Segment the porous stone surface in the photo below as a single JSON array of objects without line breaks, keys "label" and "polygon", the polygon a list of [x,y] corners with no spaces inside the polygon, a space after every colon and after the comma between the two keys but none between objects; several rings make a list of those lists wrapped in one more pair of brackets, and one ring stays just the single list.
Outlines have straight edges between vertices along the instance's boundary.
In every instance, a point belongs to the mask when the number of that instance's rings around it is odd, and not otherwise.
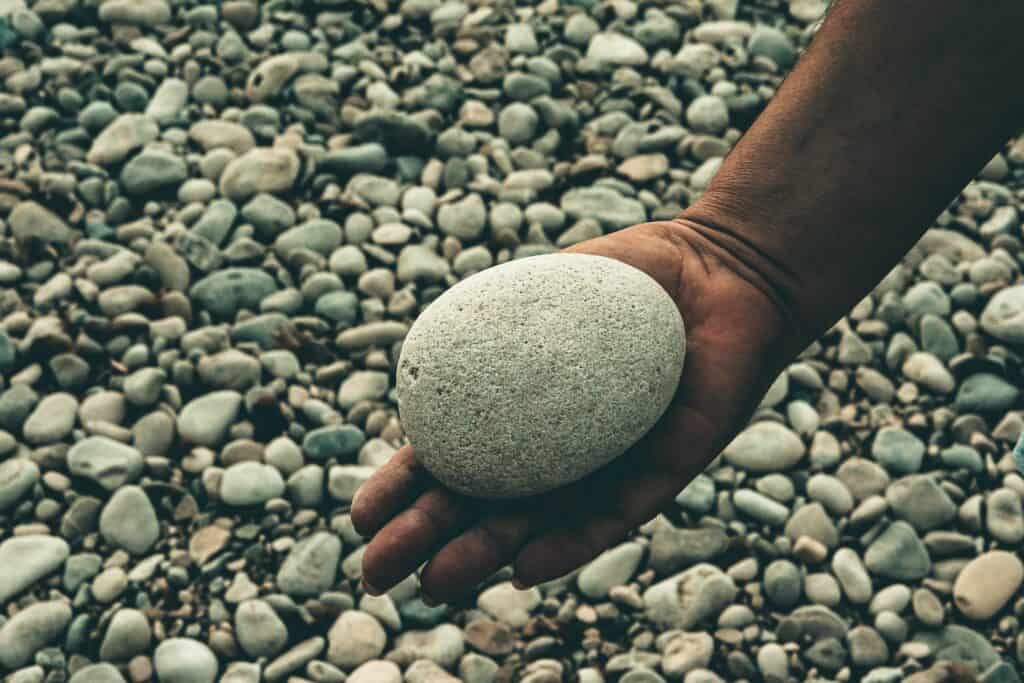
[{"label": "porous stone surface", "polygon": [[536,494],[579,479],[612,460],[638,440],[661,417],[676,390],[685,357],[685,333],[682,319],[671,297],[655,280],[631,266],[609,258],[578,254],[551,254],[521,259],[484,271],[453,286],[421,314],[406,337],[398,367],[399,412],[407,434],[421,462],[437,478],[455,490],[482,498],[508,498]]}]

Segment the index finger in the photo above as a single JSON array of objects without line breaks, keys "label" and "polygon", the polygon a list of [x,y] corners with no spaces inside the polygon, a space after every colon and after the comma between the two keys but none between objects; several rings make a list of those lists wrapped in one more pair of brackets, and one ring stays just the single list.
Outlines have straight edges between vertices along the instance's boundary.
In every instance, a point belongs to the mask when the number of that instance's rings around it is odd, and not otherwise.
[{"label": "index finger", "polygon": [[401,448],[364,483],[357,491],[351,507],[351,519],[354,527],[359,534],[366,537],[372,536],[397,514],[408,506],[433,483],[433,479],[416,460],[412,446],[407,444]]}]

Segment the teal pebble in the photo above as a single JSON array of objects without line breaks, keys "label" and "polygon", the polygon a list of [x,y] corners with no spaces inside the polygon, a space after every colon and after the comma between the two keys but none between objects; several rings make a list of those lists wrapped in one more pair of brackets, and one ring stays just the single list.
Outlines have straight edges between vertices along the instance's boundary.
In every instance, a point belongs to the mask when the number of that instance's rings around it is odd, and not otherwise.
[{"label": "teal pebble", "polygon": [[330,425],[310,431],[303,440],[303,449],[310,458],[321,461],[330,458],[349,458],[355,455],[366,440],[364,433],[359,429],[351,425]]}]

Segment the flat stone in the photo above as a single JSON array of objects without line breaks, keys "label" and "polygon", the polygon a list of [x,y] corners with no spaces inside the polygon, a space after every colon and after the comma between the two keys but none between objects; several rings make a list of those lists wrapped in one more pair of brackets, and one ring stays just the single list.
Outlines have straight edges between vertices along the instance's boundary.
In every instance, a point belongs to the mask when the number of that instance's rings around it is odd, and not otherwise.
[{"label": "flat stone", "polygon": [[342,545],[341,540],[335,535],[325,532],[317,532],[295,544],[281,565],[276,580],[278,589],[289,595],[312,597],[319,595],[333,586],[341,555]]},{"label": "flat stone", "polygon": [[529,622],[531,613],[541,604],[541,592],[535,588],[520,590],[515,587],[509,582],[503,582],[488,588],[481,592],[477,599],[477,606],[499,621],[513,628],[521,628]]},{"label": "flat stone", "polygon": [[0,462],[0,513],[13,507],[28,495],[40,478],[40,470],[37,464],[28,458],[14,457]]},{"label": "flat stone", "polygon": [[606,230],[616,230],[645,222],[647,218],[647,212],[643,204],[635,199],[624,196],[610,188],[594,186],[574,188],[562,195],[560,206],[570,217],[577,220],[587,218],[594,219]]},{"label": "flat stone", "polygon": [[689,528],[677,528],[667,523],[659,526],[654,533],[650,545],[650,566],[660,573],[669,574],[676,572],[688,566],[714,559],[727,549],[729,542],[728,536],[720,527],[712,526]]},{"label": "flat stone", "polygon": [[99,17],[101,21],[112,23],[152,27],[168,23],[171,17],[170,5],[164,0],[106,0],[99,5]]},{"label": "flat stone", "polygon": [[401,419],[420,461],[447,486],[477,497],[506,498],[538,493],[574,481],[614,459],[646,432],[663,413],[676,390],[683,363],[685,336],[677,307],[661,286],[640,271],[603,257],[562,254],[521,259],[478,273],[444,292],[417,320],[403,343],[396,379]]},{"label": "flat stone", "polygon": [[29,535],[11,537],[0,543],[0,566],[6,568],[0,574],[0,604],[6,604],[9,599],[16,596],[61,567],[70,554],[70,546],[60,537],[33,534]]},{"label": "flat stone", "polygon": [[238,507],[261,505],[274,498],[282,496],[285,490],[285,483],[280,473],[275,467],[257,462],[248,461],[236,463],[225,469],[221,479],[220,498],[227,505]]},{"label": "flat stone", "polygon": [[990,534],[999,541],[1012,545],[1018,545],[1024,538],[1024,510],[1018,493],[1006,487],[1002,487],[989,494],[986,501],[986,526]]},{"label": "flat stone", "polygon": [[925,444],[915,435],[900,427],[888,426],[879,430],[871,446],[872,457],[888,471],[898,475],[910,474],[920,470],[925,450]]},{"label": "flat stone", "polygon": [[468,241],[480,238],[486,225],[487,209],[480,195],[473,192],[459,201],[443,205],[438,209],[437,219],[438,225],[443,233],[457,237],[461,240]]},{"label": "flat stone", "polygon": [[739,591],[732,579],[715,566],[708,564],[699,564],[683,572],[653,585],[644,592],[643,597],[647,618],[663,627],[689,630],[708,619],[714,617],[733,601]]},{"label": "flat stone", "polygon": [[871,579],[858,554],[849,548],[843,548],[836,551],[832,560],[831,567],[849,601],[854,604],[866,604],[871,600],[873,593],[873,587]]},{"label": "flat stone", "polygon": [[624,585],[630,580],[637,569],[644,554],[644,546],[633,542],[626,542],[606,551],[586,565],[578,575],[576,581],[581,593],[594,600],[602,600],[607,597],[608,591],[615,586]]},{"label": "flat stone", "polygon": [[341,614],[328,632],[328,646],[327,659],[333,664],[347,671],[355,668],[379,656],[383,651],[387,641],[387,634],[378,621],[368,614],[357,610],[350,610]]},{"label": "flat stone", "polygon": [[372,660],[363,664],[350,673],[347,679],[347,683],[402,683],[402,670],[392,662],[384,660]]},{"label": "flat stone", "polygon": [[71,677],[69,683],[125,683],[125,679],[117,668],[111,664],[104,662],[103,663],[87,665],[77,670]]},{"label": "flat stone", "polygon": [[667,156],[663,154],[657,153],[633,156],[621,163],[618,168],[618,172],[634,182],[647,182],[665,175],[669,169],[669,162]]},{"label": "flat stone", "polygon": [[352,425],[329,425],[309,431],[303,439],[302,447],[307,456],[315,460],[323,461],[331,458],[348,459],[355,455],[366,440],[365,434],[359,429]]},{"label": "flat stone", "polygon": [[195,639],[178,637],[165,640],[158,645],[153,654],[153,666],[160,683],[214,683],[218,670],[218,662],[216,657],[207,645]]},{"label": "flat stone", "polygon": [[190,290],[190,296],[207,310],[223,318],[231,318],[240,309],[256,310],[263,299],[278,290],[277,284],[269,274],[254,268],[229,268],[213,273],[196,283]]},{"label": "flat stone", "polygon": [[104,166],[120,163],[133,153],[159,137],[159,126],[153,118],[144,114],[126,113],[119,116],[107,125],[94,140],[86,158],[89,163]]},{"label": "flat stone", "polygon": [[145,113],[159,123],[164,124],[169,124],[178,120],[188,100],[189,94],[189,84],[179,78],[165,78],[153,94],[146,108]]},{"label": "flat stone", "polygon": [[834,548],[838,544],[839,535],[834,523],[820,503],[814,502],[801,507],[792,514],[785,527],[785,534],[794,541],[803,536],[808,536],[830,548]]},{"label": "flat stone", "polygon": [[806,449],[798,434],[775,422],[763,421],[755,423],[744,430],[728,444],[722,452],[723,457],[733,465],[755,472],[770,472],[783,471],[793,466],[803,458]]},{"label": "flat stone", "polygon": [[194,123],[189,129],[189,136],[206,151],[221,148],[229,149],[237,154],[242,155],[255,147],[255,138],[248,128],[236,122],[216,119],[207,119]]},{"label": "flat stone", "polygon": [[148,619],[142,611],[129,608],[121,608],[116,611],[110,621],[100,647],[100,658],[105,661],[127,661],[137,655],[148,654],[151,641],[151,629]]},{"label": "flat stone", "polygon": [[327,491],[333,499],[349,504],[355,497],[357,491],[374,473],[376,468],[362,465],[336,465],[331,467],[328,473]]},{"label": "flat stone", "polygon": [[1018,388],[997,375],[989,373],[978,373],[970,376],[961,383],[954,402],[955,409],[962,413],[976,412],[981,413],[1001,413],[1013,406],[1020,394]]},{"label": "flat stone", "polygon": [[649,57],[647,51],[640,43],[627,36],[613,32],[604,32],[596,34],[590,39],[586,55],[588,59],[601,63],[619,66],[636,66],[647,63]]},{"label": "flat stone", "polygon": [[983,330],[997,339],[1001,341],[1017,344],[1024,343],[1024,285],[1017,285],[999,290],[989,301],[983,310],[979,320]]},{"label": "flat stone", "polygon": [[395,649],[388,657],[397,663],[407,665],[417,660],[426,659],[446,668],[452,668],[463,654],[465,647],[462,630],[452,624],[443,624],[427,631],[408,631],[398,636],[395,641]]},{"label": "flat stone", "polygon": [[[443,281],[450,269],[447,261],[433,250],[420,244],[411,244],[404,247],[399,255],[396,270],[396,276],[400,282],[413,282],[418,281],[432,283]],[[482,245],[461,251],[459,257],[475,249],[485,249]],[[455,263],[458,270],[459,260],[457,256]],[[486,267],[492,264],[488,262]]]},{"label": "flat stone", "polygon": [[342,229],[336,222],[326,219],[315,219],[296,226],[280,234],[274,243],[274,249],[282,258],[287,259],[296,249],[304,249],[327,255],[340,245],[342,238]]},{"label": "flat stone", "polygon": [[923,630],[915,634],[912,642],[924,644],[932,658],[937,661],[946,660],[973,664],[979,670],[984,670],[1001,660],[990,639],[969,628],[954,624],[949,624],[939,631]]},{"label": "flat stone", "polygon": [[927,575],[931,568],[931,561],[926,548],[911,525],[902,521],[897,521],[890,524],[886,529],[868,548],[864,557],[867,568],[876,575],[895,580],[917,580]]},{"label": "flat stone", "polygon": [[159,537],[159,521],[151,502],[141,487],[130,485],[117,489],[103,508],[99,521],[99,529],[102,536],[109,544],[137,555],[145,554],[156,542]]},{"label": "flat stone", "polygon": [[294,151],[284,148],[266,148],[256,147],[228,163],[220,177],[219,186],[221,194],[237,203],[260,193],[278,194],[284,192],[292,187],[298,177],[301,165],[298,155]]},{"label": "flat stone", "polygon": [[92,436],[79,441],[68,451],[67,458],[68,469],[72,474],[93,480],[108,491],[114,491],[124,485],[138,480],[143,471],[143,456],[138,450],[128,445],[103,436]]},{"label": "flat stone", "polygon": [[390,389],[388,373],[376,371],[358,371],[351,374],[341,385],[338,392],[338,406],[346,410],[361,401],[369,400],[374,401],[382,399]]},{"label": "flat stone", "polygon": [[37,652],[54,643],[64,631],[72,616],[72,610],[67,602],[55,600],[35,603],[21,610],[0,626],[0,665],[9,670],[19,668],[29,663]]},{"label": "flat stone", "polygon": [[234,617],[236,639],[246,653],[255,658],[275,656],[283,650],[288,641],[288,631],[285,624],[269,604],[262,600],[245,600],[237,607]]},{"label": "flat stone", "polygon": [[8,222],[12,234],[18,239],[22,241],[36,240],[48,243],[67,243],[74,233],[64,220],[48,209],[35,202],[29,201],[24,201],[17,204],[8,216]]},{"label": "flat stone", "polygon": [[170,152],[154,149],[146,149],[135,156],[124,165],[120,177],[126,193],[133,196],[140,197],[177,188],[188,176],[188,168],[184,160]]},{"label": "flat stone", "polygon": [[912,475],[893,482],[886,491],[886,498],[896,516],[909,522],[919,533],[941,527],[953,520],[956,515],[957,507],[933,477],[925,475]]},{"label": "flat stone", "polygon": [[183,407],[177,418],[178,432],[186,442],[202,446],[218,446],[225,440],[228,430],[239,413],[243,398],[238,392],[230,390],[222,390],[203,395],[191,401]]}]

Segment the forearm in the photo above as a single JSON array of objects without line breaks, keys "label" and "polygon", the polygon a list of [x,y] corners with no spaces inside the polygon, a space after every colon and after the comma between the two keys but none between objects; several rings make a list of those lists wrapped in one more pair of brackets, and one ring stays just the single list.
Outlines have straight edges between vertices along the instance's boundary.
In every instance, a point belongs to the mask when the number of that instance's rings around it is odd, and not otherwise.
[{"label": "forearm", "polygon": [[1017,0],[838,0],[808,51],[762,114],[729,155],[705,195],[680,216],[736,242],[766,279],[802,330],[796,343],[806,343],[826,329],[879,281],[1024,120],[1024,89],[1017,87],[1018,74],[1024,63],[1024,41],[1019,40],[1019,27],[1024,24],[1024,3]]}]

